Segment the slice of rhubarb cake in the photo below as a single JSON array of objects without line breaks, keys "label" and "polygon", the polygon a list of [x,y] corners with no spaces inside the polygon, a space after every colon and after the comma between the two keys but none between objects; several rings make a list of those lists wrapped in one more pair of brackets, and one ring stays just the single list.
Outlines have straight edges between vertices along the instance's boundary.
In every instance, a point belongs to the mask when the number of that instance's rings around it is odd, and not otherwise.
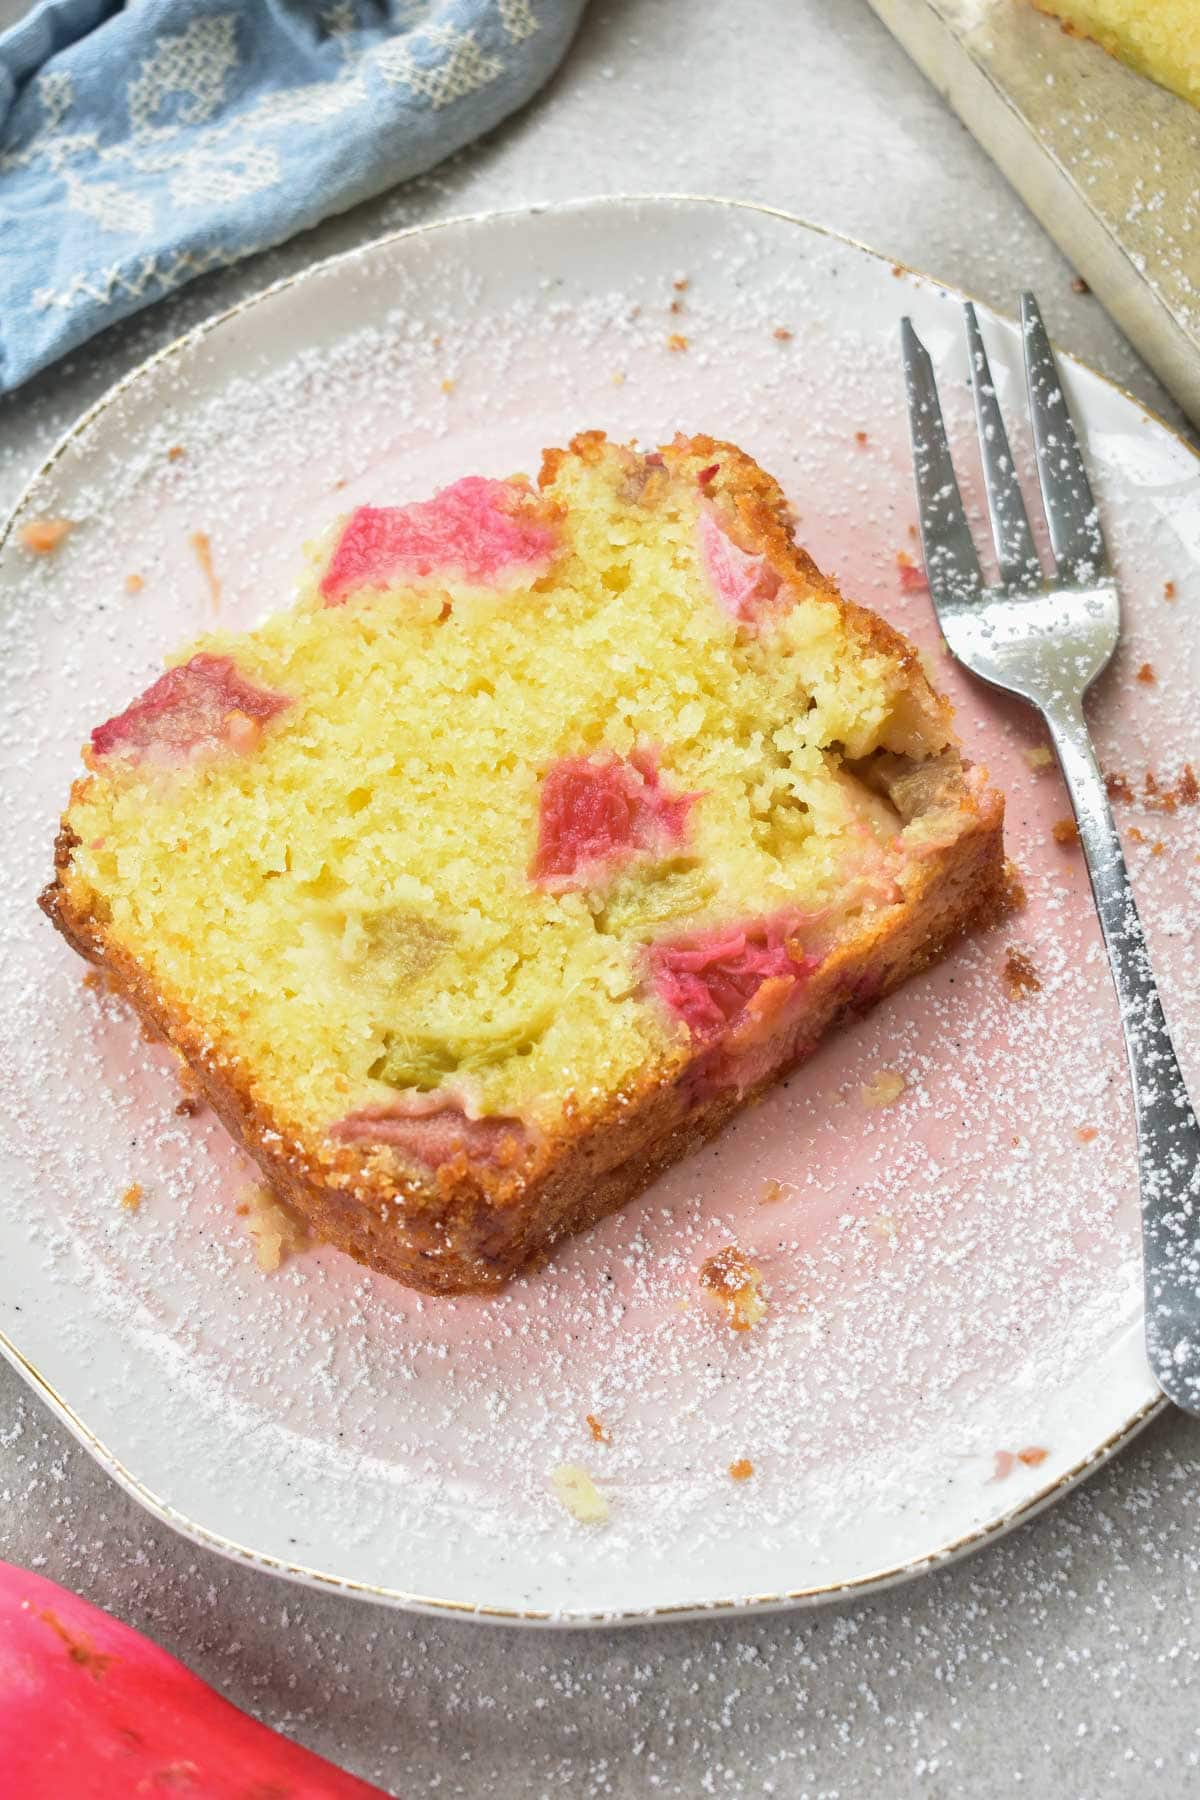
[{"label": "slice of rhubarb cake", "polygon": [[250,633],[210,635],[92,737],[64,819],[45,908],[76,948],[102,966],[191,1067],[198,1085],[277,1191],[326,1240],[405,1282],[437,1293],[495,1286],[559,1239],[619,1206],[809,1052],[830,1023],[886,993],[997,904],[1002,888],[1002,801],[960,758],[944,702],[903,637],[840,594],[793,542],[782,492],[743,452],[708,438],[681,439],[648,456],[589,432],[545,455],[539,481],[467,478],[421,503],[356,509],[318,549],[300,600]]}]

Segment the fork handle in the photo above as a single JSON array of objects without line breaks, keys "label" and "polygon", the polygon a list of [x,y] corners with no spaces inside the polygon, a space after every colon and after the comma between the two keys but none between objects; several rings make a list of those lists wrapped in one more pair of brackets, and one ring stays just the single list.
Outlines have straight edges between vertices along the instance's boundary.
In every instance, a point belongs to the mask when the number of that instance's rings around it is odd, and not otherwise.
[{"label": "fork handle", "polygon": [[1146,1346],[1153,1374],[1164,1392],[1186,1411],[1200,1416],[1200,1131],[1170,1039],[1106,789],[1080,705],[1046,714],[1070,795],[1115,984],[1132,1079],[1139,1165],[1146,1307]]}]

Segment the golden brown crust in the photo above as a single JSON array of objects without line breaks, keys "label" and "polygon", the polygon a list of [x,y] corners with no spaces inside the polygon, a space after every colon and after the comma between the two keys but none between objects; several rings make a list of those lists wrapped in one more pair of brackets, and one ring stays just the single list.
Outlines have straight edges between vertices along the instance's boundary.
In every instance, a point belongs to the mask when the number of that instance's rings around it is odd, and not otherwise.
[{"label": "golden brown crust", "polygon": [[[313,1138],[272,1115],[254,1091],[252,1071],[214,1044],[180,998],[162,993],[105,929],[71,870],[77,836],[64,824],[55,846],[55,878],[39,902],[65,938],[128,998],[146,1026],[184,1056],[200,1091],[282,1200],[306,1220],[315,1235],[377,1270],[431,1294],[493,1289],[545,1255],[554,1244],[618,1208],[689,1151],[716,1133],[745,1103],[807,1057],[825,1031],[844,1015],[864,1009],[934,959],[961,929],[999,913],[1004,905],[1003,803],[950,749],[932,767],[885,756],[867,777],[891,799],[904,823],[917,817],[930,826],[923,851],[905,868],[902,903],[872,917],[834,949],[805,986],[801,1003],[747,1036],[735,1065],[720,1061],[726,1052],[680,1046],[644,1075],[638,1090],[610,1096],[600,1110],[586,1110],[568,1098],[560,1128],[533,1141],[507,1167],[474,1162],[463,1152],[434,1172],[419,1174],[388,1147],[368,1148]],[[904,640],[873,615],[847,602],[791,539],[786,502],[778,485],[739,450],[705,436],[678,440],[661,453],[669,462],[719,458],[722,470],[717,499],[784,577],[835,602],[864,636],[890,656],[902,657],[920,703],[936,721],[949,716]],[[589,432],[574,440],[573,454],[595,461],[606,453],[603,434]],[[547,452],[540,479],[547,483],[565,453]]]},{"label": "golden brown crust", "polygon": [[77,951],[103,968],[149,1028],[185,1055],[201,1093],[280,1196],[306,1219],[315,1234],[364,1263],[426,1292],[447,1293],[496,1288],[555,1244],[621,1206],[688,1152],[712,1136],[751,1098],[800,1062],[840,1017],[863,1010],[937,957],[955,934],[1000,912],[1005,894],[1001,797],[990,792],[973,799],[961,770],[957,788],[964,823],[955,837],[927,855],[905,904],[889,910],[836,950],[809,985],[802,1017],[788,1021],[788,1038],[769,1048],[768,1064],[747,1088],[696,1085],[690,1076],[698,1059],[681,1052],[674,1068],[648,1079],[641,1092],[613,1097],[604,1115],[567,1121],[559,1135],[538,1145],[522,1169],[505,1171],[473,1166],[463,1156],[423,1182],[400,1174],[387,1151],[369,1154],[299,1141],[257,1102],[244,1070],[206,1045],[187,1013],[159,995],[140,968],[108,941],[102,924],[73,908],[66,881],[72,834],[60,834],[59,851],[66,860],[40,904]]}]

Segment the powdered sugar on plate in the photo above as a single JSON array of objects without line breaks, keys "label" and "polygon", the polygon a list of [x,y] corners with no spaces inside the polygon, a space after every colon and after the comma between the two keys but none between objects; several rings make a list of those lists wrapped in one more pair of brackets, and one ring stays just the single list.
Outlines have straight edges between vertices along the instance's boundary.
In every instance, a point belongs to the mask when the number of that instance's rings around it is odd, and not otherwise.
[{"label": "powdered sugar on plate", "polygon": [[[201,1532],[286,1564],[399,1595],[558,1616],[716,1603],[840,1584],[929,1557],[1035,1498],[1120,1431],[1153,1395],[1141,1355],[1135,1164],[1117,1014],[1078,849],[1053,835],[1069,808],[1056,771],[1029,766],[1043,735],[1028,713],[968,682],[941,650],[925,593],[901,578],[896,554],[916,555],[895,323],[909,309],[935,357],[972,494],[977,496],[957,310],[943,294],[848,246],[763,214],[695,204],[588,207],[440,229],[377,246],[250,307],[132,385],[61,456],[22,513],[78,521],[59,551],[34,560],[10,537],[2,553],[10,597],[1,735],[11,794],[0,969],[0,1303],[8,1336],[138,1484]],[[157,673],[163,656],[214,619],[214,592],[190,545],[207,535],[223,623],[247,624],[282,603],[302,564],[301,543],[355,503],[417,499],[458,474],[535,472],[541,448],[595,425],[651,444],[679,429],[734,438],[781,478],[815,558],[919,641],[959,707],[960,735],[1009,796],[1008,839],[1029,903],[824,1048],[807,1068],[632,1205],[495,1299],[423,1299],[322,1249],[262,1272],[236,1206],[252,1174],[210,1114],[181,1118],[173,1057],[141,1042],[122,1004],[97,992],[33,906],[82,738]],[[1093,709],[1102,760],[1134,797],[1117,805],[1184,1069],[1196,1073],[1199,978],[1190,919],[1200,808],[1161,800],[1199,750],[1190,716],[1200,584],[1200,485],[1189,453],[1113,391],[1077,372],[1069,376],[1126,601],[1126,639]],[[734,1242],[760,1271],[767,1316],[735,1333],[698,1284],[702,1262]],[[554,1495],[553,1470],[584,1467],[609,1507],[603,1524],[580,1525]],[[1019,425],[1016,334],[985,322],[1004,404]],[[1003,972],[1010,949],[1025,955],[1039,985],[1012,999]],[[892,1105],[867,1106],[861,1090],[883,1068],[905,1083]],[[144,1189],[136,1214],[119,1203],[133,1182]]]}]

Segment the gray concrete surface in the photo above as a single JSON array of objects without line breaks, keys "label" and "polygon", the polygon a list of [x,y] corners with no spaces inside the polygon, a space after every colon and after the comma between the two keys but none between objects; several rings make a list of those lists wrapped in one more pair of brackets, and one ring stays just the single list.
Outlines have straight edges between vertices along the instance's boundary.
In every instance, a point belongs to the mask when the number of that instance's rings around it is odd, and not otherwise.
[{"label": "gray concrete surface", "polygon": [[[1194,1792],[1200,1755],[1197,1527],[1200,1427],[1173,1414],[1158,1423],[1090,1484],[1009,1539],[932,1578],[848,1610],[588,1634],[551,1635],[414,1619],[285,1585],[190,1547],[129,1502],[5,1368],[0,1370],[0,1554],[41,1569],[151,1633],[240,1705],[394,1793],[509,1797],[777,1795],[803,1800],[1052,1794],[1062,1800]],[[603,191],[689,190],[757,198],[823,221],[1008,308],[1019,285],[1035,284],[1058,337],[1168,415],[1169,404],[1019,202],[860,0],[594,0],[572,55],[548,91],[520,117],[428,178],[180,296],[111,333],[0,406],[0,502],[7,502],[58,430],[123,370],[187,324],[283,272],[399,224],[499,204]],[[0,0],[0,25],[23,9]]]}]

